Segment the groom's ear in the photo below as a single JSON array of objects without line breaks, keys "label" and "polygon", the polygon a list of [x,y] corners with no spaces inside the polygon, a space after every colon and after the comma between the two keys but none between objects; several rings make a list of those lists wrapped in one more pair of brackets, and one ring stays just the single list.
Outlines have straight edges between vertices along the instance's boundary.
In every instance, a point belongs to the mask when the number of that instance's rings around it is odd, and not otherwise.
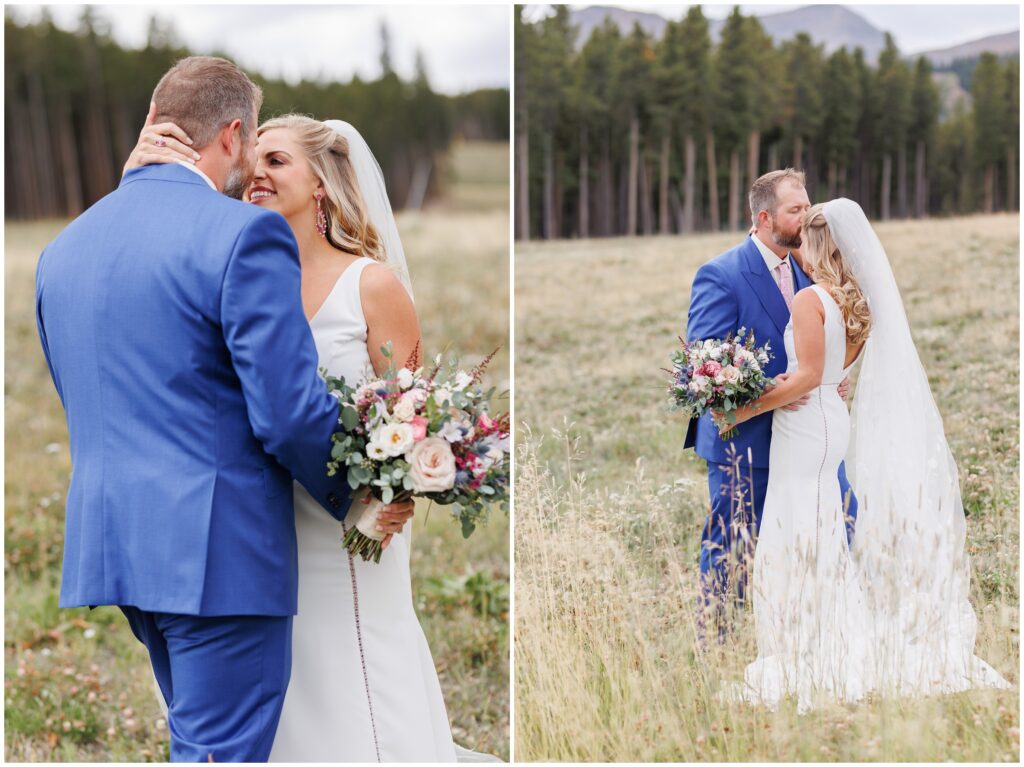
[{"label": "groom's ear", "polygon": [[242,144],[241,137],[241,120],[236,118],[222,128],[218,135],[218,141],[224,150],[226,154],[230,155],[233,153],[233,149],[236,137],[239,143],[240,148]]}]

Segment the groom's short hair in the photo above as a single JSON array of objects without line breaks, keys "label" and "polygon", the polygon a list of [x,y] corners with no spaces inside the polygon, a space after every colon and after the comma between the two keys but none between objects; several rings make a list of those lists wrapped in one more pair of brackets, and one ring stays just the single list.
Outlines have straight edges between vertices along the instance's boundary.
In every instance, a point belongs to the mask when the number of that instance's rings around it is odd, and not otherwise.
[{"label": "groom's short hair", "polygon": [[200,149],[212,143],[219,131],[235,119],[241,119],[241,132],[243,141],[256,127],[254,116],[262,105],[263,96],[261,88],[254,83],[235,64],[222,58],[205,56],[192,56],[180,60],[162,77],[153,93],[153,100],[156,105],[156,122],[173,121],[193,139],[193,148]]},{"label": "groom's short hair", "polygon": [[749,193],[749,200],[752,222],[757,225],[758,213],[762,210],[768,211],[773,216],[778,207],[777,188],[783,181],[788,180],[801,187],[806,187],[806,178],[804,172],[791,168],[772,171],[761,176],[753,183]]}]

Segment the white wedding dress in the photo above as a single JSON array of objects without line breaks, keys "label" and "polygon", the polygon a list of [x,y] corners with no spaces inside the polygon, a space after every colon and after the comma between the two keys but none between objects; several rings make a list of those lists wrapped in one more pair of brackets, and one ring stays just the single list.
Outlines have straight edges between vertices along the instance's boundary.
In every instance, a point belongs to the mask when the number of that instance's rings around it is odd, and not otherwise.
[{"label": "white wedding dress", "polygon": [[[414,610],[409,563],[412,524],[394,537],[378,564],[349,556],[340,542],[345,529],[298,484],[294,487],[299,569],[298,613],[294,620],[291,676],[270,762],[334,762],[457,761],[442,693],[427,642]],[[310,323],[321,367],[355,384],[373,370],[367,349],[367,328],[360,302],[359,284],[364,268],[376,262],[362,257],[347,267]]]},{"label": "white wedding dress", "polygon": [[[906,583],[895,586],[904,598],[894,611],[880,610],[872,604],[847,541],[844,502],[837,477],[838,468],[847,453],[851,435],[851,418],[836,388],[851,370],[844,367],[847,337],[840,308],[826,289],[813,285],[824,307],[825,361],[821,385],[811,392],[810,401],[797,411],[774,410],[769,479],[753,567],[753,604],[759,658],[746,668],[744,683],[731,688],[734,697],[775,708],[785,696],[794,696],[801,713],[826,700],[854,702],[871,693],[915,696],[959,691],[978,686],[1009,687],[993,668],[973,655],[973,612],[966,600],[952,599],[943,625],[959,627],[959,631],[933,631],[914,608],[921,587]],[[784,334],[789,373],[798,367],[791,320]]]}]

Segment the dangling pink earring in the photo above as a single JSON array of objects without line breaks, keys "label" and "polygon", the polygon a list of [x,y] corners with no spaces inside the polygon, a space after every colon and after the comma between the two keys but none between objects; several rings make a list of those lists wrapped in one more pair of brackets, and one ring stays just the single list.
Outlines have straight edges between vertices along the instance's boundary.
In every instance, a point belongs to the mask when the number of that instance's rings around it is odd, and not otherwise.
[{"label": "dangling pink earring", "polygon": [[327,218],[323,208],[322,202],[323,196],[319,191],[314,195],[317,203],[316,220],[316,229],[321,237],[326,237],[327,227]]}]

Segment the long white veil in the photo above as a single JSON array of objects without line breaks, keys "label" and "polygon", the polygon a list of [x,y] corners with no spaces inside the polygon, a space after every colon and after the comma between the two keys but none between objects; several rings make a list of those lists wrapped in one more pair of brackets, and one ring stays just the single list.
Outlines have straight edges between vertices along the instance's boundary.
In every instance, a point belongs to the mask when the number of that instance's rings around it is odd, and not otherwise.
[{"label": "long white veil", "polygon": [[872,321],[854,397],[850,445],[846,460],[859,505],[852,548],[871,608],[884,624],[908,640],[933,652],[932,662],[960,667],[973,653],[977,620],[968,599],[970,565],[965,548],[966,526],[956,464],[944,434],[943,423],[912,337],[902,301],[886,252],[860,206],[847,198],[825,202],[823,212],[837,246],[869,302]]},{"label": "long white veil", "polygon": [[366,205],[370,219],[382,239],[388,264],[392,266],[397,276],[412,297],[413,291],[404,251],[387,193],[384,177],[380,167],[366,141],[354,126],[344,121],[332,119],[323,123],[348,140],[349,158],[354,168],[359,186]]}]

